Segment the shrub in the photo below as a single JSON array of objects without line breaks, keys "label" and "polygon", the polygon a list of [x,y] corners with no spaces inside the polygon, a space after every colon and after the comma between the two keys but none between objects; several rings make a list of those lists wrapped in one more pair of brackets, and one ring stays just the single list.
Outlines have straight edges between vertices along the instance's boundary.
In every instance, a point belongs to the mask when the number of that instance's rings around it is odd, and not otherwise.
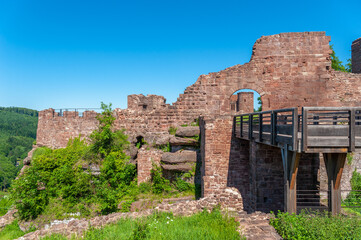
[{"label": "shrub", "polygon": [[270,223],[284,239],[361,239],[361,228],[358,218],[343,216],[333,216],[323,215],[316,212],[311,214],[307,214],[304,212],[298,215],[278,212],[276,217],[271,218]]},{"label": "shrub", "polygon": [[177,178],[175,182],[175,186],[177,190],[179,190],[180,192],[189,191],[187,190],[192,190],[194,187],[195,186],[185,181],[180,178]]},{"label": "shrub", "polygon": [[170,182],[162,176],[162,168],[153,163],[153,167],[151,171],[152,185],[152,192],[156,194],[160,194],[164,192],[170,192],[171,190]]},{"label": "shrub", "polygon": [[45,208],[48,203],[49,199],[48,192],[44,190],[38,190],[39,184],[41,182],[42,178],[35,168],[32,167],[27,169],[26,173],[19,178],[19,179],[14,181],[11,192],[12,198],[15,202],[16,207],[18,211],[19,217],[22,219],[33,219],[37,217]]},{"label": "shrub", "polygon": [[134,202],[130,200],[128,201],[124,201],[121,205],[121,210],[119,211],[124,212],[130,212],[132,203]]},{"label": "shrub", "polygon": [[143,182],[145,183],[140,183],[139,185],[139,189],[140,193],[147,193],[151,191],[152,190],[152,186],[151,183],[147,182]]}]

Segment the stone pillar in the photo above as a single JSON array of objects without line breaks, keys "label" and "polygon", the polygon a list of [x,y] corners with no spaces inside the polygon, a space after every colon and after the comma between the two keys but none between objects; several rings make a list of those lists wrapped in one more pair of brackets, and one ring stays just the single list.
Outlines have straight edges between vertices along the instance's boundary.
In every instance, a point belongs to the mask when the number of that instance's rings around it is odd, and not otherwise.
[{"label": "stone pillar", "polygon": [[361,73],[361,38],[357,39],[358,40],[353,41],[351,49],[352,55],[352,73]]},{"label": "stone pillar", "polygon": [[146,149],[149,147],[145,146],[141,146],[143,147],[138,151],[137,158],[137,164],[138,184],[144,182],[150,181],[151,179],[151,170],[153,166],[152,165],[153,163],[159,166],[163,152],[162,150],[156,149]]},{"label": "stone pillar", "polygon": [[216,119],[205,118],[205,119],[201,121],[201,143],[202,165],[202,197],[206,197],[214,195],[220,192],[227,187],[229,166],[229,162],[231,150],[232,129],[233,121],[233,116],[221,116]]}]

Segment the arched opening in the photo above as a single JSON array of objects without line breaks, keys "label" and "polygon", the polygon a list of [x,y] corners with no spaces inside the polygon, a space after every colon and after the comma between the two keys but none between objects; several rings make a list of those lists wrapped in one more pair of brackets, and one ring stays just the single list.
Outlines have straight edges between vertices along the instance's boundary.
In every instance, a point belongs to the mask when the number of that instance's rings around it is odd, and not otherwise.
[{"label": "arched opening", "polygon": [[246,113],[262,111],[262,102],[260,94],[256,91],[251,89],[242,89],[233,93],[230,98],[230,108],[232,112],[241,112]]}]

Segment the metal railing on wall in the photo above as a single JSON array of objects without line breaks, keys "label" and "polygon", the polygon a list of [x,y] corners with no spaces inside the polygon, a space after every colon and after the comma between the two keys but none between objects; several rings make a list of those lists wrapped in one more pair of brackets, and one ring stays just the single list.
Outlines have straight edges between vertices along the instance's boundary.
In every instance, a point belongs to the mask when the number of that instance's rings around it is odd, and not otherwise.
[{"label": "metal railing on wall", "polygon": [[79,117],[83,117],[83,113],[87,111],[94,111],[101,114],[102,110],[101,108],[64,108],[62,109],[54,109],[55,113],[57,113],[58,116],[64,116],[64,113],[67,112],[74,112],[78,113]]}]

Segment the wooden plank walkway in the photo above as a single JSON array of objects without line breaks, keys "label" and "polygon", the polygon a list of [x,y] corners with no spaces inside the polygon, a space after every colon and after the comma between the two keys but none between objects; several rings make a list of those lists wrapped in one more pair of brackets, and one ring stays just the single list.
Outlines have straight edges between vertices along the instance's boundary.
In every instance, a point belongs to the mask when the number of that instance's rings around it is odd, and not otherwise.
[{"label": "wooden plank walkway", "polygon": [[235,137],[243,139],[250,140],[278,147],[297,152],[313,153],[317,152],[330,153],[339,153],[352,152],[357,148],[361,148],[361,107],[352,107],[348,108],[342,107],[337,108],[333,107],[303,107],[300,116],[298,108],[292,108],[243,114],[234,117],[234,133]]},{"label": "wooden plank walkway", "polygon": [[329,211],[333,214],[339,214],[341,209],[341,179],[347,153],[355,151],[356,148],[361,148],[361,107],[342,108],[328,107],[305,107],[299,112],[298,108],[292,108],[243,114],[234,117],[233,132],[235,137],[238,138],[279,147],[281,151],[284,173],[285,212],[297,213],[297,193],[296,182],[300,157],[300,153],[322,153],[325,162],[328,179],[328,189],[329,193],[328,204]]}]

